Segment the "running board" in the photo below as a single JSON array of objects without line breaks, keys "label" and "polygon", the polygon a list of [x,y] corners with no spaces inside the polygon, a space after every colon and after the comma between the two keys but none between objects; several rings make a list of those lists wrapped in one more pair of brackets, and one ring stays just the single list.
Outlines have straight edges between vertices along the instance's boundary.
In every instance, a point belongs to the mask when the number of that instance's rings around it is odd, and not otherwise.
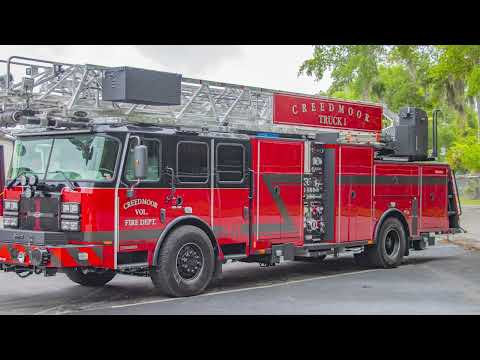
[{"label": "running board", "polygon": [[137,268],[142,268],[149,267],[149,265],[146,261],[145,263],[137,263],[125,264],[121,264],[117,265],[117,269],[124,270],[122,269]]},{"label": "running board", "polygon": [[224,258],[226,260],[234,260],[243,259],[247,257],[247,255],[243,254],[233,254],[231,255],[225,255]]},{"label": "running board", "polygon": [[309,251],[326,250],[340,248],[348,248],[353,247],[364,246],[369,244],[369,243],[370,242],[367,240],[363,241],[348,242],[342,243],[329,243],[317,244],[319,243],[311,244],[304,244],[303,248],[298,248],[300,249],[304,249]]}]

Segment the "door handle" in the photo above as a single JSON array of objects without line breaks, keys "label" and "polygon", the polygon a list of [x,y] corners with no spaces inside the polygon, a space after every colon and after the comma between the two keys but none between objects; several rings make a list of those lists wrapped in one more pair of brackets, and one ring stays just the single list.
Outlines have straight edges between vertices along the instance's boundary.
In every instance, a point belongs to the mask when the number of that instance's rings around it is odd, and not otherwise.
[{"label": "door handle", "polygon": [[354,199],[356,198],[356,193],[357,192],[353,191],[351,193],[351,198]]},{"label": "door handle", "polygon": [[160,220],[163,225],[166,221],[166,209],[162,208],[160,211]]},{"label": "door handle", "polygon": [[280,195],[280,189],[278,185],[276,186],[275,186],[273,190],[275,195]]},{"label": "door handle", "polygon": [[248,220],[249,216],[249,208],[248,206],[244,206],[243,211],[243,218],[246,220]]},{"label": "door handle", "polygon": [[435,198],[435,193],[431,192],[433,193],[430,193],[430,199],[433,201]]}]

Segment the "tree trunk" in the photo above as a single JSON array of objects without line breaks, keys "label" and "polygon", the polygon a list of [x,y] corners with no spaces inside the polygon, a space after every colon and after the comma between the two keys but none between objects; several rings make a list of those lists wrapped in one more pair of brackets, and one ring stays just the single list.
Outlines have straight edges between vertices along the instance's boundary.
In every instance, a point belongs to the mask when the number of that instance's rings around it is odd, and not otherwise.
[{"label": "tree trunk", "polygon": [[362,100],[367,101],[371,100],[370,99],[370,83],[366,83],[363,87],[362,92]]},{"label": "tree trunk", "polygon": [[477,96],[476,99],[477,118],[477,141],[480,142],[480,96]]},{"label": "tree trunk", "polygon": [[458,112],[459,116],[459,126],[462,131],[465,129],[466,124],[466,120],[465,99],[464,95],[465,89],[465,84],[463,80],[458,79],[454,80],[452,85],[453,95],[454,109]]},{"label": "tree trunk", "polygon": [[407,67],[411,77],[414,83],[416,83],[417,79],[417,72],[415,63],[412,61],[407,61]]}]

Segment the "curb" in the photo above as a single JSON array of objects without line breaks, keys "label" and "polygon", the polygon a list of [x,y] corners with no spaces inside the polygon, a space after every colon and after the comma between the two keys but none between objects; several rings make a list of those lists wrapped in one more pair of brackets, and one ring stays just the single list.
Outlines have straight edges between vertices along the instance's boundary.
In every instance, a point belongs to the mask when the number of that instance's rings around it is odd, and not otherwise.
[{"label": "curb", "polygon": [[447,242],[462,246],[463,247],[468,250],[480,250],[480,241],[479,241],[475,239],[467,238],[458,238],[450,239],[446,239]]}]

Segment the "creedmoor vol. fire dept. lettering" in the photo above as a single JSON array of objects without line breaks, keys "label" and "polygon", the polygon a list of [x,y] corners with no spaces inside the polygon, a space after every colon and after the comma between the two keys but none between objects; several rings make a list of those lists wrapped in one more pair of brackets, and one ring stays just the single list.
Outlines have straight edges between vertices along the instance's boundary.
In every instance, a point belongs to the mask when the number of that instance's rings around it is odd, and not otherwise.
[{"label": "creedmoor vol. fire dept. lettering", "polygon": [[150,199],[146,199],[142,198],[143,199],[134,199],[129,201],[125,203],[124,204],[123,206],[125,210],[133,206],[142,205],[150,206],[154,208],[156,208],[158,207],[158,203],[157,202]]}]

